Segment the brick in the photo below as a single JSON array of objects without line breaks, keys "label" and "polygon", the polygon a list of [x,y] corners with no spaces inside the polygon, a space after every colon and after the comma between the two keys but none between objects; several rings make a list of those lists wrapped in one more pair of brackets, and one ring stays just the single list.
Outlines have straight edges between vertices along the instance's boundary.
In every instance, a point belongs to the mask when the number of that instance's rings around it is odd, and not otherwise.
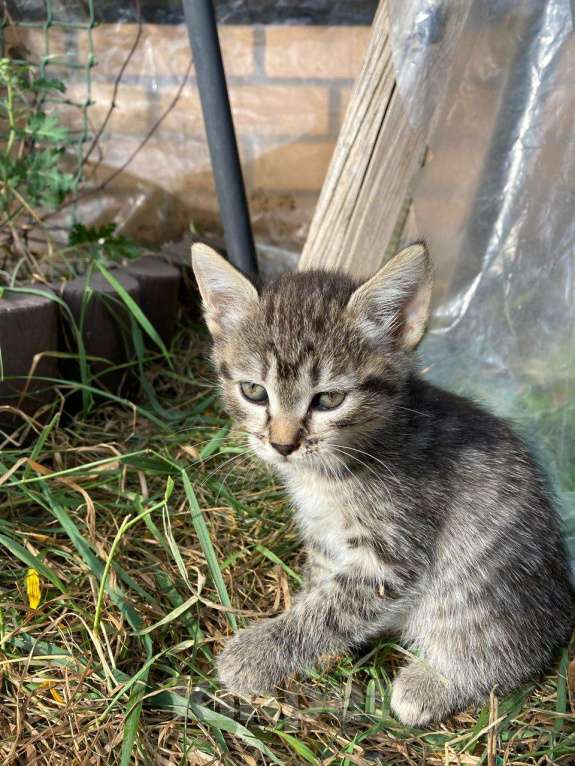
[{"label": "brick", "polygon": [[65,32],[61,29],[53,27],[49,29],[47,38],[48,50],[46,46],[46,38],[44,29],[38,28],[26,28],[9,26],[4,29],[4,55],[10,58],[27,60],[38,64],[45,56],[55,57],[56,62],[66,60],[70,54],[67,44]]},{"label": "brick", "polygon": [[222,55],[227,76],[248,76],[254,72],[254,42],[253,27],[249,26],[226,26],[219,26],[219,33],[222,50]]},{"label": "brick", "polygon": [[65,31],[56,27],[50,28],[46,39],[44,29],[13,27],[8,26],[4,31],[4,55],[12,59],[29,61],[34,64],[45,63],[45,73],[47,77],[59,79],[65,82],[75,71],[68,65],[76,60],[73,48],[69,42],[74,39],[74,34],[71,30]]},{"label": "brick", "polygon": [[[158,105],[144,88],[130,85],[121,85],[116,96],[114,109],[106,127],[106,133],[128,134],[142,136],[150,129],[158,115]],[[106,116],[112,100],[113,90],[113,83],[100,83],[94,82],[91,89],[91,99],[94,103],[88,109],[89,122],[94,130],[98,130]],[[68,99],[77,103],[83,103],[87,97],[86,85],[81,82],[69,83],[66,94]],[[70,128],[81,128],[81,111],[76,108],[72,117],[71,111],[64,113],[62,119],[71,120]]]},{"label": "brick", "polygon": [[[168,76],[181,77],[185,72],[191,57],[191,50],[185,25],[150,25],[143,26],[139,43],[125,71],[126,75],[151,77],[158,76]],[[95,77],[114,78],[122,66],[137,36],[138,28],[136,24],[119,24],[103,24],[95,28],[92,33],[93,47],[97,62],[94,72]],[[254,67],[253,44],[253,31],[251,27],[237,26],[226,26],[219,29],[223,57],[227,75],[246,76],[252,73]],[[89,50],[87,35],[82,35],[78,45],[78,55],[81,62],[88,61]]]},{"label": "brick", "polygon": [[55,114],[59,119],[61,124],[66,127],[72,132],[78,132],[83,130],[83,117],[81,108],[71,104],[57,102],[59,103],[47,103],[45,110],[47,114]]},{"label": "brick", "polygon": [[[156,93],[142,86],[121,84],[116,95],[114,110],[106,128],[106,132],[136,136],[144,136],[167,110],[178,91],[175,86],[163,88]],[[189,83],[184,89],[174,109],[169,112],[157,130],[157,134],[172,133],[184,137],[205,137],[205,133],[198,91]],[[91,99],[94,103],[88,109],[89,119],[93,129],[97,130],[105,118],[111,103],[113,92],[113,82],[92,82]],[[78,103],[83,103],[87,97],[86,84],[80,81],[69,84],[66,95],[68,99]],[[76,107],[74,121],[77,128],[81,127],[80,120],[80,112]],[[70,115],[73,109],[71,106],[64,114]]]},{"label": "brick", "polygon": [[[191,221],[199,222],[203,227],[207,221],[216,222],[218,210],[207,146],[203,142],[190,139],[182,141],[167,140],[156,134],[138,153],[125,170],[99,193],[97,200],[87,200],[85,211],[79,210],[83,220],[100,220],[103,214],[107,220],[113,219],[121,222],[121,231],[152,247],[162,242],[177,240],[185,234]],[[101,139],[102,162],[97,163],[98,154],[95,153],[86,174],[97,184],[109,177],[114,170],[122,165],[141,145],[141,139],[134,137],[114,135]]]},{"label": "brick", "polygon": [[341,78],[355,78],[361,66],[368,42],[370,33],[370,27],[346,26],[329,27],[313,26],[271,26],[265,28],[266,41],[265,60],[265,72],[270,77],[290,77],[304,80],[311,77],[328,79]]},{"label": "brick", "polygon": [[[329,128],[329,94],[327,88],[320,86],[238,85],[231,84],[229,90],[235,126],[239,137],[258,135],[270,136],[291,135],[295,138],[305,134],[325,134]],[[204,135],[203,119],[198,91],[190,84],[182,94],[176,106],[168,116],[163,124],[163,129],[182,135]],[[160,90],[160,102],[162,110],[167,108],[176,91],[175,86]]]},{"label": "brick", "polygon": [[[83,129],[83,123],[82,106],[86,101],[88,97],[86,83],[82,81],[67,82],[66,90],[64,97],[68,103],[51,103],[47,104],[47,113],[56,113],[61,122],[71,130],[75,131]],[[93,120],[91,124],[99,125],[99,121]]]},{"label": "brick", "polygon": [[[141,179],[174,194],[179,194],[183,191],[192,198],[194,192],[202,193],[207,190],[211,195],[214,189],[208,149],[204,141],[191,140],[177,141],[167,139],[158,133],[140,150],[125,172],[132,178],[125,178],[130,187],[134,188],[134,178]],[[113,135],[101,143],[104,154],[103,162],[106,167],[103,173],[104,177],[114,168],[123,164],[126,160],[140,145],[141,139],[133,137]]]},{"label": "brick", "polygon": [[230,91],[230,98],[236,126],[239,133],[273,135],[326,134],[329,128],[329,94],[327,89],[320,86],[304,86],[263,85],[261,86],[231,86]]},{"label": "brick", "polygon": [[317,191],[321,189],[334,148],[334,142],[309,143],[295,142],[266,148],[260,147],[261,154],[255,158],[253,170],[255,187],[277,190],[286,190]]},{"label": "brick", "polygon": [[[189,82],[185,87],[175,106],[167,115],[163,121],[160,129],[162,133],[173,133],[183,137],[200,137],[205,140],[205,131],[199,95],[196,87]],[[168,109],[176,94],[177,90],[173,87],[161,89],[159,101],[159,109],[162,114]]]}]

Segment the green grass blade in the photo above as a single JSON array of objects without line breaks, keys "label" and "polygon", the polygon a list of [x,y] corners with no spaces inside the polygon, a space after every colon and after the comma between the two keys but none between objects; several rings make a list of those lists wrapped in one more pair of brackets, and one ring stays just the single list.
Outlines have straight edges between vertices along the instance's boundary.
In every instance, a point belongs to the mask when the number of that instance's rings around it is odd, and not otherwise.
[{"label": "green grass blade", "polygon": [[[205,556],[212,579],[218,593],[222,606],[231,607],[231,604],[217,557],[203,513],[198,503],[196,496],[189,478],[185,470],[181,470],[181,474],[185,492],[188,502],[192,520],[200,545]],[[237,622],[234,615],[228,612],[226,616],[230,625],[234,631],[237,630]]]},{"label": "green grass blade", "polygon": [[219,397],[219,394],[214,394],[212,393],[202,398],[191,410],[190,413],[192,415],[200,415],[204,413],[208,408],[218,401]]},{"label": "green grass blade", "polygon": [[[86,392],[98,398],[117,403],[141,415],[158,427],[165,431],[169,431],[172,426],[156,416],[149,410],[129,400],[97,387],[71,380],[59,378],[52,378],[45,376],[35,376],[34,380],[53,384],[62,388],[66,387],[76,391]],[[108,368],[108,371],[115,368]]]},{"label": "green grass blade", "polygon": [[[104,564],[101,560],[93,551],[76,526],[67,512],[44,487],[45,500],[28,492],[37,502],[51,512],[56,518],[80,554],[85,563],[98,578],[102,578],[104,571]],[[107,582],[106,592],[115,605],[119,608],[132,628],[136,632],[142,628],[142,618],[120,590],[112,587]]]},{"label": "green grass blade", "polygon": [[78,362],[80,370],[80,376],[82,384],[82,400],[85,412],[92,406],[92,392],[89,385],[90,377],[90,371],[83,338],[82,334],[68,305],[61,297],[50,291],[26,287],[10,287],[10,292],[29,294],[47,298],[55,302],[64,312],[73,332],[75,341],[78,347]]},{"label": "green grass blade", "polygon": [[318,766],[320,761],[307,745],[292,735],[275,728],[274,733],[287,743],[291,749],[307,762]]},{"label": "green grass blade", "polygon": [[372,717],[375,713],[376,685],[376,680],[372,678],[368,682],[366,687],[365,696],[365,701],[364,708],[366,715],[371,715]]},{"label": "green grass blade", "polygon": [[[143,698],[145,694],[145,689],[137,688],[132,693],[127,704],[127,712],[124,727],[124,732],[120,757],[120,766],[129,766],[133,762],[132,757],[137,737],[143,702]],[[142,678],[143,683],[147,682],[148,675]]]},{"label": "green grass blade", "polygon": [[[174,608],[181,606],[184,602],[184,600],[168,576],[163,572],[159,570],[155,573],[155,579],[159,588],[164,594]],[[195,638],[197,642],[201,642],[203,638],[203,633],[200,628],[198,623],[188,612],[183,612],[181,616],[181,622]],[[206,658],[211,659],[212,654],[208,644],[201,644],[200,649]]]},{"label": "green grass blade", "polygon": [[62,592],[66,590],[65,586],[53,571],[48,567],[35,555],[31,553],[19,543],[6,535],[0,533],[0,544],[10,551],[16,557],[29,567],[33,567],[47,580]]},{"label": "green grass blade", "polygon": [[126,706],[126,713],[120,761],[120,766],[128,766],[132,761],[132,756],[138,733],[144,698],[147,690],[147,684],[150,670],[154,661],[152,643],[148,637],[143,637],[143,643],[146,650],[147,661],[144,670],[141,675],[141,683],[133,688]]},{"label": "green grass blade", "polygon": [[248,746],[256,749],[278,766],[283,766],[283,762],[271,751],[269,747],[251,732],[246,727],[229,717],[211,710],[205,706],[191,702],[190,699],[171,691],[163,691],[154,697],[154,706],[169,710],[179,715],[185,715],[190,709],[196,719],[217,730],[229,733],[241,740]]},{"label": "green grass blade", "polygon": [[144,344],[141,328],[133,317],[131,317],[131,332],[133,345],[137,356],[137,364],[139,375],[139,383],[151,406],[152,410],[164,420],[176,422],[182,419],[181,413],[175,413],[162,406],[157,396],[153,386],[145,372],[146,350]]},{"label": "green grass blade", "polygon": [[30,460],[38,460],[44,446],[48,437],[52,431],[59,422],[60,418],[60,414],[58,411],[44,427],[32,449],[30,455]]},{"label": "green grass blade", "polygon": [[122,459],[122,456],[119,457],[115,455],[114,456],[95,461],[91,463],[72,467],[73,468],[52,472],[48,474],[39,474],[33,477],[20,479],[4,484],[4,488],[12,488],[35,483],[44,483],[54,479],[89,470],[92,467],[99,467],[111,463],[115,463]]},{"label": "green grass blade", "polygon": [[193,588],[190,582],[186,568],[181,554],[172,532],[169,514],[166,506],[164,506],[162,514],[164,533],[164,538],[168,546],[170,553],[176,564],[179,574],[189,590],[193,593]]},{"label": "green grass blade", "polygon": [[257,551],[274,563],[280,566],[300,587],[303,583],[303,578],[299,575],[286,564],[273,552],[261,544],[256,544],[254,547]]},{"label": "green grass blade", "polygon": [[138,635],[142,636],[148,634],[162,626],[168,624],[182,615],[194,604],[198,602],[198,594],[191,596],[191,597],[171,611],[161,619],[152,625],[138,632]]},{"label": "green grass blade", "polygon": [[204,460],[214,454],[219,448],[221,444],[228,434],[230,429],[229,425],[226,425],[219,429],[216,433],[202,449],[200,453],[200,459]]},{"label": "green grass blade", "polygon": [[102,264],[98,262],[96,265],[102,275],[109,283],[117,293],[131,314],[145,332],[161,350],[167,360],[170,361],[170,354],[163,341],[154,327],[134,300],[115,276]]},{"label": "green grass blade", "polygon": [[556,711],[560,715],[554,722],[554,733],[558,734],[562,728],[564,723],[564,716],[567,710],[567,677],[569,661],[569,657],[567,649],[563,649],[558,671]]},{"label": "green grass blade", "polygon": [[101,615],[104,599],[104,595],[107,589],[108,583],[108,578],[112,565],[114,555],[124,533],[128,527],[130,517],[126,516],[123,520],[110,547],[107,559],[105,563],[101,574],[92,629],[95,634],[98,634],[101,619]]}]

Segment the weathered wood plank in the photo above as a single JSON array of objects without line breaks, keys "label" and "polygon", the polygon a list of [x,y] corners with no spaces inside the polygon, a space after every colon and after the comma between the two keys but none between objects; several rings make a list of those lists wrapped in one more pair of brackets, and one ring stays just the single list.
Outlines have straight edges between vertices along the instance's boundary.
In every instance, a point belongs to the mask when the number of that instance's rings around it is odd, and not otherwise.
[{"label": "weathered wood plank", "polygon": [[299,270],[315,268],[341,269],[359,278],[370,277],[383,262],[405,205],[411,180],[420,164],[425,148],[421,131],[416,131],[410,126],[395,84],[385,0],[381,0],[373,25],[372,34],[362,69],[355,84],[351,100],[322,190],[299,265]]}]

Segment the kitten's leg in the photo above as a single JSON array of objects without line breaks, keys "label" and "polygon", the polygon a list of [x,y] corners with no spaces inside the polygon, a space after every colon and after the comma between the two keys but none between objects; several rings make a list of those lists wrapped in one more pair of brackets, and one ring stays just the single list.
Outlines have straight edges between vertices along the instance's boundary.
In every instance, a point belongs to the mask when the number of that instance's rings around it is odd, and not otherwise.
[{"label": "kitten's leg", "polygon": [[308,546],[306,553],[306,560],[303,574],[304,578],[303,590],[307,592],[319,586],[322,581],[332,576],[334,567],[333,560],[320,551]]},{"label": "kitten's leg", "polygon": [[236,634],[227,645],[217,661],[220,681],[230,690],[244,694],[270,691],[288,676],[312,666],[322,655],[339,653],[361,644],[386,629],[386,599],[381,596],[377,583],[339,573],[311,590],[302,593],[291,609],[278,617],[260,622]]}]

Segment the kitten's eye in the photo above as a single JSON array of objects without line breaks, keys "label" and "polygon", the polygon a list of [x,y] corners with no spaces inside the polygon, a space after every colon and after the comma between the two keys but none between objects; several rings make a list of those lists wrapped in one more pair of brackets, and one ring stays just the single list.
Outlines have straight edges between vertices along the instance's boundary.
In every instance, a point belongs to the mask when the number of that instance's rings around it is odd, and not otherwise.
[{"label": "kitten's eye", "polygon": [[312,400],[312,407],[319,410],[329,410],[334,409],[340,405],[344,400],[346,396],[345,392],[335,391],[330,391],[328,392],[323,392],[316,394]]},{"label": "kitten's eye", "polygon": [[240,387],[241,391],[245,398],[252,402],[259,404],[264,404],[268,401],[268,397],[266,389],[262,385],[251,382],[241,382]]}]

